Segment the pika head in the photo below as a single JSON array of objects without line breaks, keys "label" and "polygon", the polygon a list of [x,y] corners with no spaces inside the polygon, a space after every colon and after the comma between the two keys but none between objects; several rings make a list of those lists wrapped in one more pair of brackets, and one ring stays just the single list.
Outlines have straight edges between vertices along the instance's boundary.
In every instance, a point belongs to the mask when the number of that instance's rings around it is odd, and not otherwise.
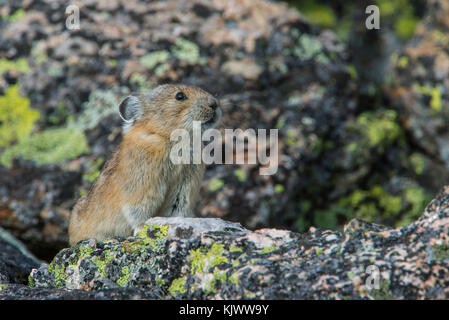
[{"label": "pika head", "polygon": [[125,131],[135,124],[151,125],[165,132],[176,129],[181,129],[192,130],[193,126],[193,121],[200,121],[203,129],[211,128],[219,122],[221,117],[221,111],[218,100],[209,93],[197,87],[185,85],[160,85],[154,89],[124,98],[119,105],[119,112],[121,117],[125,122]]}]

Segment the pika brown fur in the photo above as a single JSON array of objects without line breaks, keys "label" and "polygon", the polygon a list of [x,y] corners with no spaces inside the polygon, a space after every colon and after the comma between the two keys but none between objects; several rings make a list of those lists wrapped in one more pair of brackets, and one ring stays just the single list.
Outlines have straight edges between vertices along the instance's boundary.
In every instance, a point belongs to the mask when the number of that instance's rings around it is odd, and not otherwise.
[{"label": "pika brown fur", "polygon": [[72,245],[83,239],[94,238],[100,240],[129,236],[151,216],[191,216],[198,196],[204,171],[204,164],[173,164],[170,158],[170,151],[174,143],[170,139],[171,132],[176,129],[185,129],[192,132],[193,121],[201,121],[202,130],[212,127],[220,120],[221,112],[217,99],[207,92],[197,87],[184,85],[162,85],[152,90],[127,97],[119,104],[119,114],[125,122],[123,139],[117,150],[106,164],[100,175],[88,193],[79,199],[71,214],[69,229],[70,244]]}]

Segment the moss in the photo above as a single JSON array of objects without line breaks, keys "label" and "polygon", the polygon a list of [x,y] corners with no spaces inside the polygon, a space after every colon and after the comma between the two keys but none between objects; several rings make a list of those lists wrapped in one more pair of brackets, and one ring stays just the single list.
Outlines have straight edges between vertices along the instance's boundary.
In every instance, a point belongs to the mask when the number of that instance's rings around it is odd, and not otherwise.
[{"label": "moss", "polygon": [[247,179],[246,172],[242,169],[235,169],[233,173],[237,178],[240,182],[245,182]]},{"label": "moss", "polygon": [[222,263],[229,263],[228,259],[223,254],[224,249],[224,245],[215,243],[209,249],[203,248],[199,248],[191,251],[188,259],[190,266],[191,274],[208,272],[209,268],[212,268]]},{"label": "moss", "polygon": [[29,71],[29,66],[27,60],[24,58],[20,58],[16,60],[15,61],[2,58],[0,58],[0,75],[7,71],[14,71],[24,73],[28,73]]},{"label": "moss", "polygon": [[0,283],[0,292],[5,289],[7,289],[8,285],[6,284],[4,284]]},{"label": "moss", "polygon": [[322,249],[315,249],[315,253],[316,255],[320,255],[324,253],[324,250]]},{"label": "moss", "polygon": [[169,290],[169,292],[172,296],[176,296],[179,293],[183,294],[187,292],[186,288],[185,290],[185,285],[186,281],[185,278],[181,277],[180,278],[174,279],[171,284],[168,290]]},{"label": "moss", "polygon": [[30,101],[26,98],[21,97],[19,93],[19,89],[17,85],[13,85],[8,88],[3,96],[0,96],[0,147],[8,145],[12,141],[21,139],[27,136],[31,131],[35,122],[39,117],[39,112],[30,108]]},{"label": "moss", "polygon": [[149,69],[152,69],[159,64],[166,62],[169,58],[170,54],[169,52],[165,50],[160,50],[162,51],[155,51],[148,54],[140,58],[140,64],[145,67]]},{"label": "moss", "polygon": [[0,163],[10,168],[13,159],[20,156],[27,159],[36,161],[39,165],[52,163],[59,164],[66,160],[75,159],[81,154],[90,152],[86,137],[82,131],[68,128],[58,128],[56,129],[49,129],[35,135],[25,137],[16,144],[6,149],[0,157]]},{"label": "moss", "polygon": [[211,179],[208,185],[208,190],[213,192],[218,190],[222,188],[224,185],[224,184],[223,180],[216,178],[212,178],[214,179]]},{"label": "moss", "polygon": [[123,266],[121,270],[123,275],[117,280],[117,284],[122,287],[123,287],[128,283],[130,276],[130,270],[129,266]]}]

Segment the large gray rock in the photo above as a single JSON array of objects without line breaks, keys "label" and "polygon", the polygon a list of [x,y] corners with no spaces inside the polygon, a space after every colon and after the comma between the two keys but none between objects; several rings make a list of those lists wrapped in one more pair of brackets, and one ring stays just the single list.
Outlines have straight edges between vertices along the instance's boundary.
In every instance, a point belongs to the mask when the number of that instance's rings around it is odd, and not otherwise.
[{"label": "large gray rock", "polygon": [[26,284],[28,281],[28,276],[32,269],[38,267],[41,262],[33,256],[23,244],[2,228],[0,228],[0,285],[9,283],[20,284]]},{"label": "large gray rock", "polygon": [[136,237],[106,241],[84,240],[72,247],[61,251],[49,265],[44,265],[30,273],[30,282],[34,288],[59,288],[93,291],[126,288],[134,288],[161,298],[228,299],[252,298],[260,299],[449,299],[449,289],[446,284],[449,279],[449,187],[431,203],[419,220],[405,227],[393,229],[357,220],[351,221],[342,232],[329,231],[312,228],[303,235],[278,229],[245,230],[238,224],[226,222],[220,219],[160,218],[150,219]]}]

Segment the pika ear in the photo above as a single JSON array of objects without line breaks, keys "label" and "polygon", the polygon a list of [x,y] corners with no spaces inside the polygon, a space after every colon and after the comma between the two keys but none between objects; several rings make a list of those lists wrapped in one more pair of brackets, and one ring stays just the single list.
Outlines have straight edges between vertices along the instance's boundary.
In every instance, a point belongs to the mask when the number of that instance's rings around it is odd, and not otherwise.
[{"label": "pika ear", "polygon": [[129,123],[135,121],[140,114],[141,116],[141,113],[142,107],[138,97],[134,95],[130,95],[126,97],[119,103],[119,112],[120,116],[125,122]]}]

